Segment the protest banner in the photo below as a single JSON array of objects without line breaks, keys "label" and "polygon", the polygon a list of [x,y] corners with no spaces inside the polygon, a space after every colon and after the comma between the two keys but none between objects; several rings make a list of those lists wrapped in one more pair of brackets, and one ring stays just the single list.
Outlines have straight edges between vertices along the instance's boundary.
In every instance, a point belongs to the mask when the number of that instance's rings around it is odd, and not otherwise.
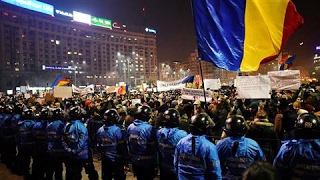
[{"label": "protest banner", "polygon": [[[205,101],[204,94],[202,89],[196,89],[186,88],[182,88],[181,94],[181,98],[183,99],[190,100],[198,100],[198,99],[202,102],[204,102]],[[205,93],[206,98],[206,102],[211,102],[212,100],[212,92],[208,90],[206,90]]]},{"label": "protest banner", "polygon": [[157,90],[160,91],[167,91],[171,90],[182,89],[186,85],[182,83],[183,79],[179,79],[181,80],[171,81],[161,81],[157,80]]},{"label": "protest banner", "polygon": [[268,72],[268,77],[269,75],[271,88],[273,90],[298,90],[301,84],[300,75],[300,71],[298,70],[287,70],[285,71],[274,71]]},{"label": "protest banner", "polygon": [[256,76],[237,76],[236,78],[237,92],[237,98],[240,99],[269,99],[271,98],[270,91],[270,80],[268,76],[266,75],[260,75]]}]

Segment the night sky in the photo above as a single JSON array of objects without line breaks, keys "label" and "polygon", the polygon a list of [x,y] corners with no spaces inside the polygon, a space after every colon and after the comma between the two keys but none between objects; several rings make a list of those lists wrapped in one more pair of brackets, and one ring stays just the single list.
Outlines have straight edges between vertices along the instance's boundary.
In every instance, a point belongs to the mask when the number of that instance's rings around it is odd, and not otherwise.
[{"label": "night sky", "polygon": [[[196,45],[195,32],[190,0],[39,0],[61,8],[63,10],[74,10],[93,15],[106,18],[129,25],[133,24],[150,27],[157,30],[158,58],[158,62],[169,61],[182,61],[187,60],[188,56],[196,49]],[[289,53],[297,55],[293,68],[295,69],[308,70],[312,67],[314,53],[316,45],[320,45],[320,14],[318,9],[320,8],[320,0],[293,0],[296,6],[297,10],[305,20],[305,24],[292,35],[285,48]],[[144,17],[142,9],[144,6],[146,9],[146,13]],[[303,45],[299,44],[303,41]]]}]

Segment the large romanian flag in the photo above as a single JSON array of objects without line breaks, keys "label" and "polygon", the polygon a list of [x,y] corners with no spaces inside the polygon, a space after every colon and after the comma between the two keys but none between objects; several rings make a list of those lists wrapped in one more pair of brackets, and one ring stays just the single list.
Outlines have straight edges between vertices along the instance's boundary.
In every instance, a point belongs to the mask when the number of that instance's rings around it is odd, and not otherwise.
[{"label": "large romanian flag", "polygon": [[288,0],[192,0],[196,30],[199,58],[202,60],[212,62],[217,67],[231,71],[237,71],[246,72],[258,70],[260,63],[272,60],[279,54],[291,34],[304,22],[303,18],[299,15],[292,1]]}]

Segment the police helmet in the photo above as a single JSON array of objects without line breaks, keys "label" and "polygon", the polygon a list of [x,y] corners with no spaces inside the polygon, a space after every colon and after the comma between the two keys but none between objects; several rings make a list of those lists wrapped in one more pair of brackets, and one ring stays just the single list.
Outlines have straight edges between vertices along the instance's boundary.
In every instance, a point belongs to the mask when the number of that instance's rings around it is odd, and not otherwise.
[{"label": "police helmet", "polygon": [[27,119],[31,119],[35,118],[35,114],[33,110],[31,108],[27,108],[29,109],[26,109],[23,111],[21,116],[23,120],[24,119],[27,120]]},{"label": "police helmet", "polygon": [[73,106],[75,107],[71,107],[71,108],[68,114],[69,114],[70,121],[71,120],[79,120],[81,117],[81,111],[79,107],[77,106]]},{"label": "police helmet", "polygon": [[295,128],[293,132],[295,138],[306,139],[316,139],[320,138],[320,122],[319,117],[311,113],[304,113],[299,116],[295,122]]},{"label": "police helmet", "polygon": [[174,127],[178,126],[179,121],[180,117],[180,115],[179,111],[173,108],[170,108],[164,112],[163,115],[163,119],[161,123],[161,126],[167,126]]},{"label": "police helmet", "polygon": [[62,109],[60,108],[56,108],[51,111],[52,115],[52,120],[60,120],[64,117],[64,113]]},{"label": "police helmet", "polygon": [[108,109],[110,110],[106,110],[103,116],[104,122],[107,123],[114,124],[118,121],[119,117],[119,115],[117,111],[115,110],[117,109]]},{"label": "police helmet", "polygon": [[139,106],[136,113],[137,115],[137,119],[144,121],[148,121],[151,117],[152,109],[148,106]]},{"label": "police helmet", "polygon": [[50,116],[50,109],[46,107],[42,108],[41,112],[40,110],[39,119],[42,120],[48,120]]},{"label": "police helmet", "polygon": [[248,128],[246,121],[243,116],[239,115],[233,115],[232,117],[227,119],[223,128],[223,129],[228,136],[241,136],[245,135]]},{"label": "police helmet", "polygon": [[211,118],[205,113],[199,113],[199,114],[192,116],[190,122],[190,130],[192,134],[201,135],[206,134],[207,131],[210,126],[211,122],[210,123]]}]

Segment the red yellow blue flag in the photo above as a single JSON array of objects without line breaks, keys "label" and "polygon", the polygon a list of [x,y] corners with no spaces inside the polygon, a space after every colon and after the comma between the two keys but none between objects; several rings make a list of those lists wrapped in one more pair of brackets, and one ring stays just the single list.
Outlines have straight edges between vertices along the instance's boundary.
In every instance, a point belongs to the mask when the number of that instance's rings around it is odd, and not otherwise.
[{"label": "red yellow blue flag", "polygon": [[278,70],[286,70],[292,67],[293,63],[292,63],[293,61],[296,57],[296,55],[289,55],[290,54],[283,56],[283,57],[279,63],[280,65],[280,69]]},{"label": "red yellow blue flag", "polygon": [[192,0],[193,9],[196,29],[196,33],[199,57],[202,60],[212,62],[216,67],[232,71],[237,71],[246,72],[258,70],[260,63],[269,61],[275,59],[282,50],[288,39],[297,28],[305,22],[296,10],[295,6],[291,0]]},{"label": "red yellow blue flag", "polygon": [[56,86],[62,86],[66,85],[70,83],[70,78],[67,78],[59,75],[52,84],[51,87],[52,88],[54,88]]},{"label": "red yellow blue flag", "polygon": [[117,95],[122,95],[126,94],[129,90],[129,85],[124,85],[126,86],[121,86],[119,87],[117,93],[119,94]]}]

